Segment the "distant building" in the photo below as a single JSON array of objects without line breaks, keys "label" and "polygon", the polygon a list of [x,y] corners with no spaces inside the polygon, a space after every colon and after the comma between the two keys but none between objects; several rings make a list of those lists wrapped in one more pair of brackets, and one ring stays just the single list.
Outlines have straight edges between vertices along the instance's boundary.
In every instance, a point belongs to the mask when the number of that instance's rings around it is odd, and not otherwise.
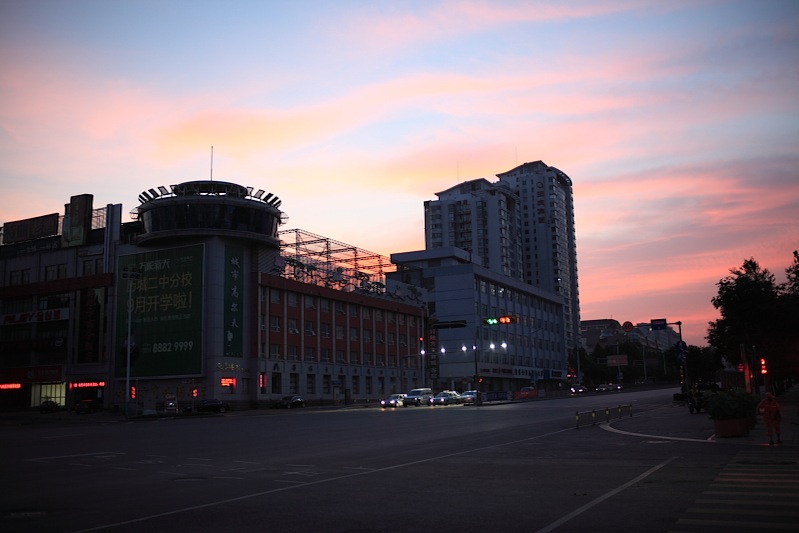
[{"label": "distant building", "polygon": [[[562,298],[554,293],[532,287],[517,279],[499,274],[483,266],[467,252],[455,246],[422,251],[393,254],[391,258],[398,270],[387,278],[423,288],[426,292],[429,312],[429,326],[425,339],[425,365],[430,377],[430,385],[437,388],[463,390],[475,388],[486,391],[517,391],[526,386],[534,385],[540,388],[555,388],[565,379],[567,369],[564,355]],[[512,323],[485,324],[485,317],[512,317]]]},{"label": "distant building", "polygon": [[0,253],[0,405],[2,409],[29,409],[48,399],[68,407],[83,399],[98,399],[104,408],[118,411],[128,406],[145,411],[163,410],[166,397],[175,398],[181,410],[204,398],[222,398],[237,407],[265,406],[285,394],[302,394],[309,403],[361,400],[403,391],[424,383],[418,341],[425,330],[425,311],[420,290],[385,280],[386,269],[394,270],[387,258],[299,230],[279,231],[283,216],[278,198],[264,191],[220,181],[195,181],[143,191],[134,222],[121,224],[121,204],[94,210],[91,195],[73,196],[63,216],[56,213],[3,224]]},{"label": "distant building", "polygon": [[458,247],[470,253],[470,260],[493,272],[558,295],[562,301],[562,342],[557,343],[563,350],[561,357],[564,362],[580,345],[580,316],[572,182],[563,172],[536,160],[497,175],[500,181],[493,183],[483,178],[468,181],[436,194],[438,199],[425,202],[425,241],[427,250],[451,247]]}]

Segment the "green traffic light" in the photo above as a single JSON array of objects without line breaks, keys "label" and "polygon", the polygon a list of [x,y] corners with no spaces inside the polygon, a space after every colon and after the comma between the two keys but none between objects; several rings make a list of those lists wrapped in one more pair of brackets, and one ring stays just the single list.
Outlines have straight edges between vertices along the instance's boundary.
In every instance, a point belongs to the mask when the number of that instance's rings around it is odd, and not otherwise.
[{"label": "green traffic light", "polygon": [[484,323],[488,325],[494,325],[498,324],[498,319],[494,317],[490,318],[488,318],[484,319]]}]

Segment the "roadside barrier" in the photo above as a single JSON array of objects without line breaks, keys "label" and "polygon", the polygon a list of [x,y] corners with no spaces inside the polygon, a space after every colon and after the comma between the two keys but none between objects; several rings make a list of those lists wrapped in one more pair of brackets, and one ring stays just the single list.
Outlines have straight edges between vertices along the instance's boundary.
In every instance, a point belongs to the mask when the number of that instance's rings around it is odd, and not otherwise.
[{"label": "roadside barrier", "polygon": [[602,411],[595,410],[582,412],[576,412],[575,418],[576,420],[576,429],[578,429],[582,426],[594,425],[598,422],[608,422],[612,419],[621,419],[625,416],[633,417],[632,403],[628,405],[620,405],[615,408],[606,407],[604,410],[604,420],[602,420]]}]

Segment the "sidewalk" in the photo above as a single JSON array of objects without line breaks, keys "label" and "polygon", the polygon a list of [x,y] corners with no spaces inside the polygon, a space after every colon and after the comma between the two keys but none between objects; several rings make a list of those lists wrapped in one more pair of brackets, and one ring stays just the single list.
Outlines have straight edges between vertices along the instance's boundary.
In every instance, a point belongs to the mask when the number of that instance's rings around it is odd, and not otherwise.
[{"label": "sidewalk", "polygon": [[[676,403],[672,406],[612,421],[603,425],[608,430],[658,438],[676,440],[712,442],[726,444],[736,444],[768,446],[769,440],[765,425],[759,414],[755,426],[747,436],[715,438],[713,420],[705,413],[690,414],[687,405]],[[782,417],[781,429],[783,446],[799,446],[799,385],[795,385],[776,398],[781,405]]]}]

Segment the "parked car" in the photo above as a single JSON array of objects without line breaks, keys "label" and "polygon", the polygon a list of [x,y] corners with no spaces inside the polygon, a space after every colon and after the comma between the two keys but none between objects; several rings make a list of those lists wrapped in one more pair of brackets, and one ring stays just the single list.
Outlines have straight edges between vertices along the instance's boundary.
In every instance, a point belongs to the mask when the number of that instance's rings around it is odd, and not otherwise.
[{"label": "parked car", "polygon": [[409,392],[404,399],[403,404],[403,408],[411,405],[415,406],[426,405],[430,397],[432,397],[432,389],[428,388],[419,388],[409,391]]},{"label": "parked car", "polygon": [[477,397],[478,391],[474,390],[469,390],[471,391],[466,391],[461,394],[462,405],[471,405],[477,403]]},{"label": "parked car", "polygon": [[462,403],[461,397],[457,392],[451,391],[442,391],[435,395],[436,396],[428,398],[428,405],[432,406],[441,405],[458,405]]},{"label": "parked car", "polygon": [[198,412],[207,412],[224,413],[231,409],[228,403],[218,399],[203,399],[199,404],[197,408]]},{"label": "parked car", "polygon": [[73,408],[76,414],[87,414],[100,411],[102,407],[101,403],[97,400],[91,399],[86,399],[75,403]]},{"label": "parked car", "polygon": [[51,413],[59,411],[60,407],[58,403],[54,401],[50,400],[46,400],[41,403],[39,407],[40,413]]},{"label": "parked car", "polygon": [[610,387],[612,391],[619,391],[623,390],[623,388],[622,384],[618,383],[610,383],[609,386]]},{"label": "parked car", "polygon": [[306,404],[305,400],[301,396],[295,395],[288,395],[283,397],[275,403],[275,408],[284,408],[288,409],[295,408],[304,408]]},{"label": "parked car", "polygon": [[519,392],[515,394],[516,399],[532,399],[538,397],[538,392],[536,388],[537,387],[527,386],[522,388]]},{"label": "parked car", "polygon": [[599,384],[595,389],[596,392],[610,392],[612,389],[609,385],[605,384]]},{"label": "parked car", "polygon": [[381,407],[385,408],[390,407],[400,407],[404,405],[404,401],[405,394],[393,394],[385,398],[380,401]]},{"label": "parked car", "polygon": [[578,394],[587,392],[587,388],[585,386],[581,385],[574,385],[570,388],[570,392],[573,394]]}]

